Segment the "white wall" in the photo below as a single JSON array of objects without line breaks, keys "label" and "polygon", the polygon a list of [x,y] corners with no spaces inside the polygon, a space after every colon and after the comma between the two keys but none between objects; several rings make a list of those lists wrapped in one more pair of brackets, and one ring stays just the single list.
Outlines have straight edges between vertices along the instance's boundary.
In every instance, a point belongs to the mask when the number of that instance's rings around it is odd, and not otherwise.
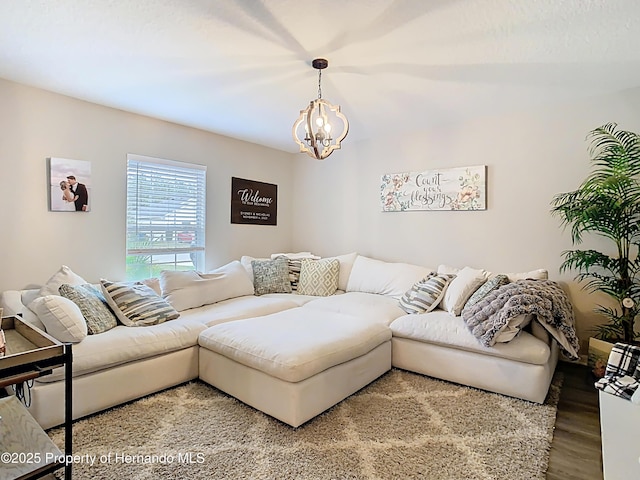
[{"label": "white wall", "polygon": [[[589,171],[586,133],[607,122],[617,122],[622,129],[640,132],[640,89],[566,105],[483,119],[449,127],[356,143],[345,140],[343,148],[321,162],[305,157],[295,162],[294,250],[310,250],[319,255],[338,254],[354,251],[381,259],[414,263],[434,267],[442,263],[458,266],[466,265],[498,272],[518,272],[541,268],[548,268],[551,278],[567,283],[569,293],[575,305],[579,336],[586,343],[590,329],[599,319],[593,314],[594,296],[585,294],[572,280],[575,271],[560,276],[561,251],[572,248],[569,234],[561,229],[559,221],[549,214],[551,200],[555,194],[575,189]],[[380,176],[385,173],[487,164],[487,211],[381,212],[379,196]]]},{"label": "white wall", "polygon": [[[0,79],[0,174],[3,181],[3,205],[0,209],[0,250],[3,256],[0,290],[20,288],[44,282],[62,264],[67,264],[91,282],[103,277],[122,280],[125,270],[125,209],[126,153],[135,153],[207,165],[207,268],[212,268],[244,254],[259,256],[282,250],[309,250],[324,256],[354,251],[385,260],[410,262],[435,267],[439,264],[469,265],[494,271],[525,271],[544,266],[553,278],[566,283],[576,310],[580,337],[585,342],[598,318],[593,314],[594,296],[586,295],[572,281],[573,274],[558,274],[562,251],[571,247],[570,237],[549,214],[552,195],[576,188],[589,170],[586,133],[603,123],[614,121],[627,130],[640,131],[640,89],[604,96],[573,104],[484,119],[449,127],[363,142],[345,142],[344,148],[320,163],[304,155],[293,155],[197,130],[92,104]],[[488,210],[480,212],[426,212],[382,213],[378,199],[381,174],[481,164],[488,166]],[[93,178],[92,211],[86,214],[48,212],[46,158],[51,156],[91,161]],[[231,225],[229,220],[230,178],[235,176],[279,184],[278,227]]]},{"label": "white wall", "polygon": [[[63,263],[92,283],[100,278],[125,279],[126,153],[133,153],[207,165],[207,196],[206,267],[212,268],[245,254],[259,256],[289,248],[291,238],[292,154],[165,122],[105,107],[6,81],[0,79],[0,177],[3,181],[2,206],[0,210],[0,250],[2,254],[0,290],[23,288],[28,285],[44,283]],[[89,213],[48,212],[47,157],[58,157],[90,161],[92,169],[92,209]],[[278,184],[278,226],[230,225],[230,192],[232,176]]]}]

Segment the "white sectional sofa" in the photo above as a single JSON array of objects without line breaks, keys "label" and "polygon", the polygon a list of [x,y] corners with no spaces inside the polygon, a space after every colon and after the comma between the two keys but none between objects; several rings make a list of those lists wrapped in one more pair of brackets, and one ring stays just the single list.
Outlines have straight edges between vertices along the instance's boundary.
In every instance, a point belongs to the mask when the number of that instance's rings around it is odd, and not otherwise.
[{"label": "white sectional sofa", "polygon": [[[305,264],[299,280],[288,277],[296,270],[287,271],[287,283],[304,287],[290,293],[281,281],[273,293],[253,294],[265,287],[256,280],[263,272],[254,272],[253,267],[272,266],[271,260],[244,258],[196,278],[163,272],[159,286],[148,282],[181,314],[178,318],[147,326],[127,326],[120,324],[96,335],[77,334],[66,324],[60,326],[53,321],[69,322],[69,314],[35,309],[34,299],[53,294],[61,283],[87,283],[64,266],[40,289],[4,291],[0,295],[0,304],[6,315],[21,314],[25,320],[64,341],[73,341],[73,417],[78,418],[193,379],[198,378],[295,427],[299,426],[384,374],[391,366],[535,402],[544,401],[558,358],[558,344],[536,321],[508,327],[515,331],[510,341],[485,347],[473,336],[460,315],[448,312],[444,289],[431,312],[408,314],[398,301],[435,270],[415,265],[384,262],[353,253]],[[63,423],[63,391],[62,372],[54,371],[52,375],[39,378],[31,390],[31,413],[45,429]],[[451,294],[460,293],[468,299],[472,292],[454,286],[454,278],[463,278],[468,268],[450,279]],[[326,277],[304,276],[306,266],[318,269],[323,260]],[[542,270],[511,277],[545,276]],[[487,272],[478,270],[485,278],[473,290],[490,278]],[[289,267],[300,259],[290,256]],[[54,304],[65,302],[49,296]]]}]

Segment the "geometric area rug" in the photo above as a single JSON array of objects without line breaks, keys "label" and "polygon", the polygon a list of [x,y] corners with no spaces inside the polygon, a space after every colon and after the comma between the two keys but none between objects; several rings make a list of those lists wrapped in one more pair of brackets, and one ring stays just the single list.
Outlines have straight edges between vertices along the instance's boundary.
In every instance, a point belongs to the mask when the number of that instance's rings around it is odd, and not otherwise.
[{"label": "geometric area rug", "polygon": [[[80,456],[73,464],[73,479],[136,480],[181,479],[334,479],[527,480],[545,478],[562,379],[560,374],[555,377],[545,403],[541,405],[449,383],[394,368],[371,384],[295,430],[200,381],[193,381],[75,422],[73,430],[74,454]],[[63,447],[63,429],[55,428],[49,432],[55,443]]]}]

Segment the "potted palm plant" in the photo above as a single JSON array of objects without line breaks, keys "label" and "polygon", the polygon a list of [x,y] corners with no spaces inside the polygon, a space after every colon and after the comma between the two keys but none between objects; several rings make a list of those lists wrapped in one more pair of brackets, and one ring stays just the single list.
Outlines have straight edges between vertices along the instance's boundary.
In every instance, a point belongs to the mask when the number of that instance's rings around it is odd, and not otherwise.
[{"label": "potted palm plant", "polygon": [[597,305],[596,312],[604,316],[607,321],[596,327],[595,338],[609,342],[634,343],[640,335],[636,332],[635,322],[640,310],[640,260],[637,253],[640,242],[640,135],[619,129],[615,123],[609,123],[591,131],[587,137],[590,141],[591,172],[576,190],[554,196],[552,203],[552,214],[560,218],[564,227],[570,227],[574,246],[581,244],[585,234],[595,234],[605,239],[611,248],[601,251],[590,249],[564,251],[560,271],[575,269],[579,271],[575,279],[584,283],[584,288],[590,292],[601,291],[612,300],[609,305]]}]

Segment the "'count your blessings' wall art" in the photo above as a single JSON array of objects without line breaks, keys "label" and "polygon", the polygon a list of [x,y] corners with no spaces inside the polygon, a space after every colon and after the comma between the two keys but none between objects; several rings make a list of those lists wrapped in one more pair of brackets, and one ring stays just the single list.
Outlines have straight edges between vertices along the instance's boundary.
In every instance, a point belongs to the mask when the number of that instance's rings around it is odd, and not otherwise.
[{"label": "'count your blessings' wall art", "polygon": [[380,195],[383,212],[390,212],[424,210],[486,210],[486,165],[432,170],[420,172],[411,172],[384,174],[381,179],[381,190]]}]

